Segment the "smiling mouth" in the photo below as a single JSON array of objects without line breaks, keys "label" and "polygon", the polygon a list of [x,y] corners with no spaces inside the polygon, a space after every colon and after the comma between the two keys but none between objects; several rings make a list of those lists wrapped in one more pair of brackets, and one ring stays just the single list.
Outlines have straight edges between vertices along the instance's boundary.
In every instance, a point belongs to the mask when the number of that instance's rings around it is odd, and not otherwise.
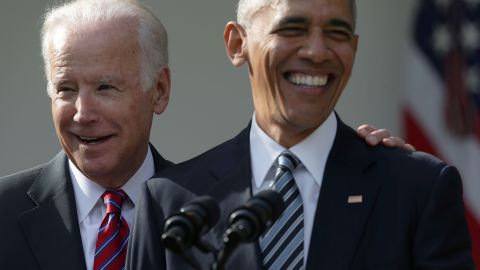
[{"label": "smiling mouth", "polygon": [[82,142],[86,144],[97,144],[102,142],[105,141],[111,137],[112,136],[98,137],[93,137],[81,136],[77,136],[78,139]]},{"label": "smiling mouth", "polygon": [[305,87],[322,87],[327,85],[331,76],[327,75],[310,75],[299,73],[288,73],[286,74],[285,75],[285,79],[289,81],[291,83],[298,86]]}]

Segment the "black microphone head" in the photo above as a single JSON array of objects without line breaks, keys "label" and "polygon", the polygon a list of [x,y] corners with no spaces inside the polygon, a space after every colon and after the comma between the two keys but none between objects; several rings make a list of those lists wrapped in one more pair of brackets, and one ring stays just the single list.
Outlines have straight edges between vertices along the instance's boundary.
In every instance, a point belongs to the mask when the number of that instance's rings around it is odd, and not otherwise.
[{"label": "black microphone head", "polygon": [[177,212],[167,218],[164,224],[164,232],[162,235],[162,241],[167,248],[177,253],[182,253],[185,249],[190,247],[196,243],[202,235],[215,225],[218,220],[220,211],[216,202],[211,198],[207,196],[201,196],[187,203]]},{"label": "black microphone head", "polygon": [[229,217],[229,228],[226,233],[227,239],[237,239],[234,241],[248,242],[256,240],[263,233],[270,223],[273,223],[285,209],[285,205],[281,195],[277,192],[272,190],[266,190],[257,194],[251,198],[242,206],[232,212]]},{"label": "black microphone head", "polygon": [[167,219],[164,224],[164,232],[161,237],[161,239],[165,247],[178,254],[182,254],[184,250],[192,245],[195,240],[195,228],[189,218],[183,215],[175,214]]},{"label": "black microphone head", "polygon": [[254,202],[259,200],[263,202],[268,204],[268,208],[265,208],[265,211],[268,211],[268,217],[269,221],[274,222],[281,214],[285,209],[285,204],[281,194],[273,190],[265,190],[258,193],[253,197],[246,203],[247,206],[254,205],[253,201]]},{"label": "black microphone head", "polygon": [[219,218],[220,214],[220,210],[218,205],[215,200],[208,196],[200,196],[191,201],[181,208],[180,212],[186,214],[184,215],[190,216],[195,223],[198,228],[202,227],[202,234],[212,228],[217,222]]}]

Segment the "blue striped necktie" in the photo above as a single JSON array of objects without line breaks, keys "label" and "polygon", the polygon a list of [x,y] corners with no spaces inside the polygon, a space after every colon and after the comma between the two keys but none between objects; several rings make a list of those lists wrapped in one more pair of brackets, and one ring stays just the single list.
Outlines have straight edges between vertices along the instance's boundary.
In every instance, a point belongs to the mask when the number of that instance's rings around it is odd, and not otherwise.
[{"label": "blue striped necktie", "polygon": [[297,186],[293,177],[293,172],[300,162],[290,151],[286,150],[278,156],[277,161],[278,166],[275,172],[275,180],[273,185],[273,189],[281,194],[285,203],[286,208],[279,218],[265,233],[261,238],[259,242],[262,253],[264,268],[269,270],[290,269],[304,269],[304,236],[303,213],[303,203]]},{"label": "blue striped necktie", "polygon": [[125,264],[128,240],[129,238],[129,230],[128,225],[121,215],[121,211],[124,201],[128,199],[127,193],[120,189],[115,189],[111,190],[107,190],[102,196],[106,207],[106,214],[100,226],[97,237],[94,261],[94,270],[116,270],[125,269]]}]

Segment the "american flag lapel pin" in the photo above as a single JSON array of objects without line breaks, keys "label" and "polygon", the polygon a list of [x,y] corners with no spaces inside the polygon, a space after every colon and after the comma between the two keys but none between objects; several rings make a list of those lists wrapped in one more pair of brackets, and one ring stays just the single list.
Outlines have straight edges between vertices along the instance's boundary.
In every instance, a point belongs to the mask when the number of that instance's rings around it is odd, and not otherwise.
[{"label": "american flag lapel pin", "polygon": [[348,201],[347,199],[348,204],[359,204],[363,203],[363,196],[361,195],[351,195],[349,196],[348,197]]}]

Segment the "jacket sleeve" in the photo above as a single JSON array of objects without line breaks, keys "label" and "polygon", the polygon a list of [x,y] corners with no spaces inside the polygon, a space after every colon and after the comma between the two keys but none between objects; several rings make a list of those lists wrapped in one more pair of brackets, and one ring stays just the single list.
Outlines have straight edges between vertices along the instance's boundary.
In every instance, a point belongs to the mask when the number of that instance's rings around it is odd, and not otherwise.
[{"label": "jacket sleeve", "polygon": [[460,175],[456,168],[445,164],[439,171],[438,177],[432,183],[431,192],[423,209],[418,209],[420,216],[413,243],[414,269],[449,270],[475,270],[471,252],[471,240],[466,221],[462,191],[462,184]]}]

